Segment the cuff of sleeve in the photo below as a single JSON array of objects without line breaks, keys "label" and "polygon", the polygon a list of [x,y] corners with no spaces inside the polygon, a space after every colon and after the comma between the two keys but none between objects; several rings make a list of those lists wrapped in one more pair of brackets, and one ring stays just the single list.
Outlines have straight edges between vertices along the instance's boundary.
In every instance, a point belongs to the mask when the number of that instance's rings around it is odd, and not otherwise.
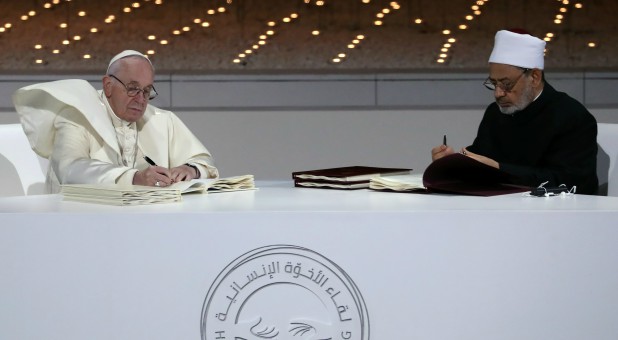
[{"label": "cuff of sleeve", "polygon": [[135,175],[138,171],[137,169],[130,169],[117,178],[116,183],[120,185],[133,185],[133,179]]},{"label": "cuff of sleeve", "polygon": [[199,169],[196,164],[186,163],[185,164],[185,165],[192,168],[196,173],[195,179],[196,178],[201,178],[201,173],[202,173]]},{"label": "cuff of sleeve", "polygon": [[218,178],[219,176],[218,169],[215,167],[209,166],[205,166],[202,164],[195,164],[195,165],[198,169],[200,172],[201,177],[199,178]]}]

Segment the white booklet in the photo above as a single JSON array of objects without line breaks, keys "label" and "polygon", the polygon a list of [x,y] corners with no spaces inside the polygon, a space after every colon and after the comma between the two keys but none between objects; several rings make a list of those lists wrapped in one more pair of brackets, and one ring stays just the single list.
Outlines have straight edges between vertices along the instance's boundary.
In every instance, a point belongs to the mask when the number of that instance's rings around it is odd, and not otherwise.
[{"label": "white booklet", "polygon": [[168,187],[157,187],[133,185],[125,186],[114,184],[70,184],[62,185],[61,192],[64,200],[114,205],[136,205],[170,203],[182,201],[182,194],[195,192],[200,193],[228,192],[233,191],[254,190],[255,188],[253,175],[244,175],[232,177],[213,179],[196,179],[189,181],[176,183]]},{"label": "white booklet", "polygon": [[369,188],[374,190],[395,191],[407,192],[412,191],[427,191],[423,183],[423,174],[409,174],[407,175],[383,176],[372,178],[370,181]]},{"label": "white booklet", "polygon": [[210,179],[196,179],[189,181],[175,183],[168,187],[168,188],[180,190],[182,194],[193,192],[207,193],[226,192],[234,191],[253,190],[255,189],[254,179],[254,175],[243,175],[241,176],[237,176],[224,178]]}]

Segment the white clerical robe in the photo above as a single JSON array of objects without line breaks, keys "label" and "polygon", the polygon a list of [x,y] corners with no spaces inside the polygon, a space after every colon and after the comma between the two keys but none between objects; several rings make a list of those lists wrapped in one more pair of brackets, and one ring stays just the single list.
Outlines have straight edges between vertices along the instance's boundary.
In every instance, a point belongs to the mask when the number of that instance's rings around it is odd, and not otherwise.
[{"label": "white clerical robe", "polygon": [[171,112],[148,105],[143,117],[137,123],[137,153],[134,164],[124,164],[116,132],[107,110],[111,110],[104,95],[84,80],[71,79],[31,85],[17,90],[13,96],[13,101],[27,136],[33,149],[38,155],[50,159],[50,166],[47,177],[47,192],[58,192],[60,184],[85,183],[108,183],[131,184],[135,173],[146,168],[148,164],[143,160],[143,155],[147,156],[160,166],[170,168],[189,163],[197,166],[202,177],[219,177],[211,154],[178,117]]}]

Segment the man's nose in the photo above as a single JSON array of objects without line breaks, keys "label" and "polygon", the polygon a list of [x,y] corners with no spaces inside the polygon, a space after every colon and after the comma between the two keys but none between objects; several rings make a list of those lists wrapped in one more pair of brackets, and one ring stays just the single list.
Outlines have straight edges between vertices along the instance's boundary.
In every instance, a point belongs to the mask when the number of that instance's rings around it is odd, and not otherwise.
[{"label": "man's nose", "polygon": [[503,97],[508,93],[500,87],[498,86],[496,86],[494,90],[494,94],[495,98],[499,98]]},{"label": "man's nose", "polygon": [[141,91],[134,97],[135,99],[135,100],[141,103],[145,103],[147,100],[146,95],[145,97],[145,92]]}]

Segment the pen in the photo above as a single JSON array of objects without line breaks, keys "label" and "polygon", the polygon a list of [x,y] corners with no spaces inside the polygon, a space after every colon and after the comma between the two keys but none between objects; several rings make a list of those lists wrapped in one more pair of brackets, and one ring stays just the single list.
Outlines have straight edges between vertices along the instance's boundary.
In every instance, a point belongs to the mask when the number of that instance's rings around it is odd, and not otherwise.
[{"label": "pen", "polygon": [[156,163],[147,156],[144,156],[144,158],[146,161],[147,162],[152,166],[156,166]]},{"label": "pen", "polygon": [[447,143],[447,138],[445,134],[443,137],[443,145],[445,145],[446,147]]},{"label": "pen", "polygon": [[[152,166],[157,166],[155,162],[147,156],[144,156],[145,161],[151,165]],[[156,181],[155,184],[156,187],[160,186],[159,181]],[[171,182],[174,183],[174,182],[173,178]],[[168,177],[167,175],[163,174],[164,176]]]}]

